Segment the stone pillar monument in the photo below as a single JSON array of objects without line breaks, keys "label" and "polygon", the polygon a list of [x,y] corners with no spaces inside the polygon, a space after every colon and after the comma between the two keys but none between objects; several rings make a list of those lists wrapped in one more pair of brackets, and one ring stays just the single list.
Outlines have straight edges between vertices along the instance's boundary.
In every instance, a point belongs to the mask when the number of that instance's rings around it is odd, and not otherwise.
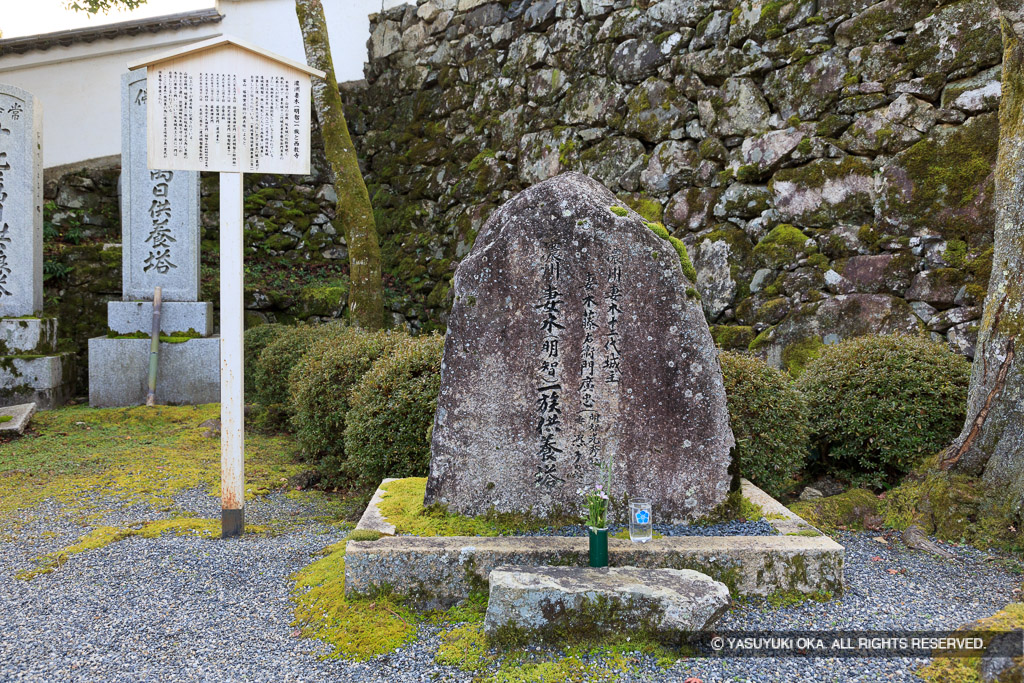
[{"label": "stone pillar monument", "polygon": [[137,337],[151,334],[154,290],[158,286],[162,289],[161,333],[176,343],[161,343],[157,396],[159,404],[199,404],[219,401],[219,338],[213,336],[213,303],[199,301],[200,266],[199,173],[148,169],[147,160],[146,120],[147,88],[145,71],[127,73],[122,78],[122,148],[121,205],[123,264],[123,301],[108,302],[109,336],[89,340],[90,406],[97,407],[140,405],[146,403],[150,340]]},{"label": "stone pillar monument", "polygon": [[32,94],[17,88],[0,83],[0,407],[33,402],[41,409],[62,405],[74,393],[74,355],[57,353],[57,320],[43,316],[42,113],[40,103]]}]

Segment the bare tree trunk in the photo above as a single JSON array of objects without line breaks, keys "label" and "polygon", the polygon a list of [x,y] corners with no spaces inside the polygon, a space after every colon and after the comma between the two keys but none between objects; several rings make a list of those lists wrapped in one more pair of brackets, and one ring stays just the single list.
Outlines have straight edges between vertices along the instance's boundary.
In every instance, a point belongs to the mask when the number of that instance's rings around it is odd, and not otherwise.
[{"label": "bare tree trunk", "polygon": [[1004,48],[999,150],[995,176],[995,197],[996,219],[993,267],[972,370],[966,423],[959,438],[943,455],[942,468],[983,477],[990,491],[1017,503],[1024,499],[1024,334],[1024,43],[1024,11],[1019,0],[996,0],[1000,10]]},{"label": "bare tree trunk", "polygon": [[309,65],[326,72],[325,80],[313,79],[313,99],[324,142],[326,155],[333,171],[335,189],[338,198],[336,212],[343,224],[348,248],[351,284],[348,301],[349,317],[358,326],[369,329],[383,329],[387,324],[381,275],[381,255],[370,198],[359,168],[357,155],[348,128],[334,71],[323,8],[320,0],[296,0],[296,11]]}]

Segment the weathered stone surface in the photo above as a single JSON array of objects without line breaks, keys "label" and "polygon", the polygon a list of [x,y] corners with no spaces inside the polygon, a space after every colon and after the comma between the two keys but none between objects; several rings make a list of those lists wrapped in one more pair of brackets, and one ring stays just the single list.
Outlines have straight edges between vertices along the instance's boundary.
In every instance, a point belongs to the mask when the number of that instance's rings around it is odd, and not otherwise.
[{"label": "weathered stone surface", "polygon": [[646,152],[643,143],[634,138],[618,136],[604,139],[597,144],[581,153],[580,158],[581,167],[584,173],[613,190],[623,190],[632,191],[637,189],[641,172],[646,168],[645,160]]},{"label": "weathered stone surface", "polygon": [[11,355],[46,355],[56,353],[57,349],[57,320],[53,318],[0,318],[0,356]]},{"label": "weathered stone surface", "polygon": [[147,95],[146,74],[141,70],[122,75],[122,187],[121,202],[123,258],[123,301],[153,300],[155,286],[161,286],[163,301],[197,301],[199,297],[199,196],[199,172],[149,170],[147,159],[147,132],[146,119]]},{"label": "weathered stone surface", "polygon": [[561,105],[564,119],[572,124],[592,124],[603,123],[608,116],[613,113],[625,97],[625,89],[617,83],[599,76],[587,76],[569,88]]},{"label": "weathered stone surface", "polygon": [[758,178],[764,177],[774,172],[797,151],[798,146],[808,137],[807,131],[802,127],[768,132],[761,136],[745,138],[741,148],[744,164],[755,169]]},{"label": "weathered stone surface", "polygon": [[[150,347],[150,339],[121,339],[101,337],[89,340],[89,392],[90,406],[96,408],[142,405],[146,403]],[[214,403],[220,401],[220,337],[192,339],[181,343],[161,343],[157,389],[158,404],[180,405]]]},{"label": "weathered stone surface", "polygon": [[713,210],[717,203],[721,191],[714,188],[708,188],[688,187],[681,190],[671,197],[667,205],[664,218],[666,225],[674,229],[682,229],[695,232],[708,228],[713,221]]},{"label": "weathered stone surface", "polygon": [[[733,596],[768,595],[780,591],[807,593],[823,590],[840,593],[844,590],[844,548],[824,535],[812,536],[813,527],[746,480],[741,480],[742,496],[761,507],[779,535],[751,537],[667,537],[640,544],[618,539],[609,539],[610,566],[625,567],[689,569],[702,572],[727,585]],[[564,537],[420,537],[398,536],[371,542],[350,542],[346,550],[345,588],[348,595],[371,594],[385,587],[425,608],[447,608],[485,586],[492,570],[505,566],[585,566],[587,562],[587,538]]]},{"label": "weathered stone surface", "polygon": [[647,167],[641,174],[640,179],[643,188],[649,193],[657,195],[667,195],[690,183],[700,162],[700,157],[693,142],[688,140],[681,143],[673,140],[661,143],[654,149]]},{"label": "weathered stone surface", "polygon": [[876,222],[885,229],[895,234],[910,234],[921,229],[938,231],[962,239],[965,233],[970,236],[991,235],[994,224],[992,201],[994,190],[993,167],[996,156],[998,137],[998,122],[995,114],[985,114],[973,118],[962,126],[935,126],[927,137],[894,157],[882,167],[878,182],[878,196],[875,208]]},{"label": "weathered stone surface", "polygon": [[1002,72],[1001,67],[997,66],[971,77],[947,84],[942,91],[941,100],[942,107],[954,107],[970,114],[975,114],[987,111],[997,111],[1002,89],[1001,85]]},{"label": "weathered stone surface", "polygon": [[694,263],[697,275],[696,283],[705,312],[709,319],[715,320],[733,303],[738,286],[731,275],[731,251],[729,243],[725,240],[714,240],[708,239],[699,242],[694,253]]},{"label": "weathered stone surface", "polygon": [[857,117],[852,125],[839,140],[839,144],[850,153],[859,155],[876,154],[880,152],[895,153],[903,150],[921,139],[936,123],[938,114],[932,105],[909,95],[902,95],[886,108],[870,112]]},{"label": "weathered stone surface", "polygon": [[685,123],[695,116],[696,108],[667,82],[656,78],[650,78],[636,87],[626,98],[627,115],[623,124],[623,130],[649,142],[663,140],[671,135],[673,131],[681,130]]},{"label": "weathered stone surface", "polygon": [[764,91],[770,102],[784,121],[795,115],[802,120],[816,120],[839,98],[845,76],[850,71],[845,51],[834,49],[815,56],[804,65],[799,62],[769,74],[765,81]]},{"label": "weathered stone surface", "polygon": [[707,100],[697,102],[702,126],[720,136],[743,135],[755,135],[766,131],[771,111],[766,100],[751,78],[730,78],[725,81],[720,93]]},{"label": "weathered stone surface", "polygon": [[955,299],[959,286],[955,272],[942,269],[921,271],[914,276],[911,286],[906,293],[906,299],[914,301],[921,301],[940,308],[947,308],[955,303]]},{"label": "weathered stone surface", "polygon": [[[203,336],[213,335],[214,323],[213,303],[207,302],[172,302],[163,302],[161,307],[160,330],[165,334],[194,331]],[[114,301],[108,303],[108,325],[111,331],[122,335],[140,332],[151,333],[153,304],[147,301]]]},{"label": "weathered stone surface", "polygon": [[43,214],[42,108],[37,98],[27,91],[0,83],[0,318],[38,315],[43,309]]},{"label": "weathered stone surface", "polygon": [[706,513],[727,495],[729,451],[733,444],[716,351],[691,283],[684,276],[675,249],[652,232],[636,213],[620,208],[614,196],[593,180],[578,174],[566,174],[521,193],[492,215],[454,277],[454,304],[447,333],[426,500],[464,514],[479,514],[491,509],[547,515],[558,509],[575,512],[581,506],[577,488],[599,483],[601,463],[613,463],[612,496],[644,496],[653,500],[657,519],[692,520]]},{"label": "weathered stone surface", "polygon": [[385,495],[384,485],[397,480],[394,478],[384,478],[368,504],[355,528],[359,530],[372,531],[376,531],[382,534],[392,536],[396,534],[396,527],[388,521],[382,514],[379,507]]},{"label": "weathered stone surface", "polygon": [[846,157],[838,160],[826,159],[818,160],[799,168],[780,170],[768,185],[774,197],[775,207],[783,221],[806,227],[828,227],[841,222],[851,222],[870,217],[873,212],[874,188],[873,171],[867,163],[854,157]]},{"label": "weathered stone surface", "polygon": [[36,412],[37,407],[35,403],[29,403],[16,405],[0,408],[0,418],[4,417],[11,418],[5,421],[0,421],[0,435],[7,434],[14,434],[21,435]]},{"label": "weathered stone surface", "polygon": [[555,641],[574,633],[599,635],[629,633],[639,635],[643,634],[669,642],[678,642],[688,633],[699,631],[715,623],[730,605],[729,589],[724,585],[699,572],[683,569],[643,569],[628,567],[593,568],[585,567],[502,567],[491,572],[489,597],[483,630],[487,636],[500,640],[513,634],[531,640]]},{"label": "weathered stone surface", "polygon": [[[899,295],[903,295],[911,283],[912,271],[899,257],[892,254],[881,254],[877,255],[855,256],[847,260],[842,272],[843,278],[852,284],[857,292],[876,293],[891,292]],[[911,257],[910,262],[917,260]]]},{"label": "weathered stone surface", "polygon": [[47,410],[61,406],[74,395],[75,381],[75,357],[70,352],[58,355],[31,357],[0,357],[0,406],[35,403],[40,410]]}]

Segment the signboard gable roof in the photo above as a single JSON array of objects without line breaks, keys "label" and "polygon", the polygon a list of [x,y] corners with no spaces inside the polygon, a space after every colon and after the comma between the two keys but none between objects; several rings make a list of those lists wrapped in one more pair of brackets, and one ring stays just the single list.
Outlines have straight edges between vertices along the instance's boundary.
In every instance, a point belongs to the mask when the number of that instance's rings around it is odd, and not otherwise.
[{"label": "signboard gable roof", "polygon": [[326,74],[322,71],[271,52],[247,42],[227,35],[222,35],[210,39],[182,46],[175,49],[152,57],[137,61],[128,64],[128,68],[133,70],[151,66],[217,48],[223,46],[230,45],[277,62],[282,65],[313,76],[324,78]]}]

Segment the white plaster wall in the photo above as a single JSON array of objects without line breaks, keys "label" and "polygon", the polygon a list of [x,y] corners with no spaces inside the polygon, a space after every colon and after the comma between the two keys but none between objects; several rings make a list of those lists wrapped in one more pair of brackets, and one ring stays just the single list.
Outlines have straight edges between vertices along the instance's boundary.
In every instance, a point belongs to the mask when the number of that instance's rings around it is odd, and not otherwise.
[{"label": "white plaster wall", "polygon": [[[48,168],[120,154],[120,79],[127,63],[188,43],[223,34],[233,35],[298,61],[305,61],[293,0],[219,0],[218,6],[224,17],[222,22],[178,31],[117,38],[0,57],[0,81],[30,91],[40,99],[44,114],[44,166]],[[361,79],[369,33],[368,14],[381,10],[381,0],[323,0],[338,81]],[[404,3],[399,0],[385,0],[385,8]]]}]

